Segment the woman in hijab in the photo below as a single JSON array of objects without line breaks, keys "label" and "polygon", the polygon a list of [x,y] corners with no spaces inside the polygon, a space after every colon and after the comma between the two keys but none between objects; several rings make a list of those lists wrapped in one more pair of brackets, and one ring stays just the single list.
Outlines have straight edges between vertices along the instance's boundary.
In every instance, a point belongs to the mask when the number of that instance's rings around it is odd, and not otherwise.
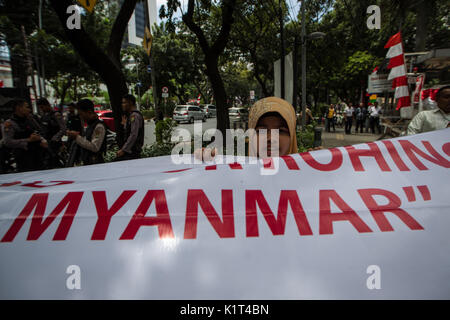
[{"label": "woman in hijab", "polygon": [[[278,152],[273,156],[284,156],[289,154],[298,153],[296,133],[296,115],[293,106],[283,99],[275,97],[269,97],[260,100],[255,103],[250,110],[248,128],[254,129],[253,133],[257,136],[250,136],[249,152],[248,156],[257,157],[271,156],[271,150]],[[216,150],[206,150],[203,148],[194,152],[196,158],[208,161],[215,156]],[[271,130],[278,129],[278,141],[271,139]],[[265,154],[259,154],[260,144],[263,144],[262,148],[267,147]],[[272,147],[272,142],[275,143]]]},{"label": "woman in hijab", "polygon": [[[250,110],[249,119],[249,129],[254,129],[257,137],[250,137],[249,156],[263,157],[265,155],[259,154],[260,145],[266,140],[267,151],[266,156],[271,156],[271,151],[275,151],[277,156],[284,156],[289,154],[298,153],[296,133],[296,114],[292,105],[283,99],[275,97],[269,97],[257,101]],[[271,130],[278,129],[278,138],[271,142]],[[276,146],[271,144],[276,142]]]}]

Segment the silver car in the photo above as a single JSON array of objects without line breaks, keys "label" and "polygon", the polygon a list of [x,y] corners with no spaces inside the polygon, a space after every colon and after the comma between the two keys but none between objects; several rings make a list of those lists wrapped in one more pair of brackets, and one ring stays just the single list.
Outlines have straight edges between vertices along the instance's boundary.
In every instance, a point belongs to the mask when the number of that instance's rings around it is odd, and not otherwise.
[{"label": "silver car", "polygon": [[216,113],[217,114],[215,105],[209,104],[203,104],[205,105],[201,105],[202,110],[205,112],[208,118],[216,117]]},{"label": "silver car", "polygon": [[196,120],[201,120],[205,123],[207,115],[199,108],[201,107],[190,105],[177,105],[173,112],[173,120],[177,121],[178,123],[181,122],[187,122],[192,123]]},{"label": "silver car", "polygon": [[248,118],[249,114],[247,109],[243,108],[229,108],[228,110],[230,123],[231,122],[242,122],[244,123],[248,121]]}]

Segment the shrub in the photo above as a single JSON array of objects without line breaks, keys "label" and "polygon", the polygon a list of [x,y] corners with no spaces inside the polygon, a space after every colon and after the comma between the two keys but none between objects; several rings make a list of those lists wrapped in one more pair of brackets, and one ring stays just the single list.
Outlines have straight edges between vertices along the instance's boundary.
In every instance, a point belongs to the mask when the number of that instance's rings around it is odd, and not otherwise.
[{"label": "shrub", "polygon": [[152,109],[148,109],[150,110],[142,110],[141,112],[145,120],[146,119],[151,119],[155,117],[155,111]]},{"label": "shrub", "polygon": [[116,145],[111,148],[112,149],[107,150],[104,156],[104,159],[106,163],[111,162],[116,158],[116,154],[119,149],[117,145]]},{"label": "shrub", "polygon": [[297,141],[299,152],[305,152],[309,149],[314,147],[314,132],[315,124],[313,123],[314,124],[307,125],[304,131],[301,131],[297,132]]},{"label": "shrub", "polygon": [[155,127],[156,143],[163,144],[167,143],[171,143],[171,138],[174,127],[176,127],[178,123],[170,118],[165,119],[157,122]]},{"label": "shrub", "polygon": [[165,143],[161,144],[155,143],[150,146],[144,146],[141,156],[142,158],[155,157],[161,156],[170,155],[172,151],[174,145],[171,143]]}]

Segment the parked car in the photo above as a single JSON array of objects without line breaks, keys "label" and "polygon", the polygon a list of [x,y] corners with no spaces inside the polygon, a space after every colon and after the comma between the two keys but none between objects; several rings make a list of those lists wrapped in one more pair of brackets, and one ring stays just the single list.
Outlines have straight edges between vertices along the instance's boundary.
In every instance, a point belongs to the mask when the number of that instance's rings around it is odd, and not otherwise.
[{"label": "parked car", "polygon": [[202,109],[206,114],[208,118],[216,117],[216,107],[214,105],[210,104],[204,104],[200,106]]},{"label": "parked car", "polygon": [[234,108],[229,108],[228,112],[229,114],[229,118],[230,122],[247,122],[249,114],[248,115],[248,110],[244,108],[236,108],[232,107]]},{"label": "parked car", "polygon": [[97,115],[98,115],[100,120],[101,120],[105,123],[109,130],[113,131],[113,132],[117,131],[115,130],[114,117],[114,113],[111,111],[113,110],[99,110],[101,111],[96,111]]},{"label": "parked car", "polygon": [[185,122],[193,123],[195,119],[196,120],[201,120],[205,123],[207,115],[199,108],[201,107],[190,105],[177,105],[173,112],[173,120],[177,121],[179,123],[184,121]]}]

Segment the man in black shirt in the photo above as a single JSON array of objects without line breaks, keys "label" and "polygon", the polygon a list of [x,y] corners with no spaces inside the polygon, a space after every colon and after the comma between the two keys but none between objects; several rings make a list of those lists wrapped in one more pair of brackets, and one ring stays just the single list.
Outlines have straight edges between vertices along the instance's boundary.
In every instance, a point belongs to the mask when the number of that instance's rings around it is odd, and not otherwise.
[{"label": "man in black shirt", "polygon": [[60,161],[58,154],[62,145],[62,138],[66,132],[66,127],[61,113],[57,111],[54,111],[47,99],[42,98],[37,100],[37,107],[41,110],[42,114],[40,121],[41,121],[41,126],[43,130],[42,134],[44,138],[48,141],[49,146],[48,163],[48,167],[51,168],[60,167],[62,163]]},{"label": "man in black shirt", "polygon": [[68,138],[74,139],[77,144],[81,149],[81,159],[85,165],[104,163],[104,154],[106,151],[106,125],[98,117],[94,110],[94,105],[92,101],[88,99],[84,99],[78,102],[77,107],[79,113],[82,120],[89,124],[82,136],[80,132],[71,130],[67,131]]},{"label": "man in black shirt", "polygon": [[11,149],[14,155],[18,171],[21,172],[36,170],[40,170],[44,168],[43,161],[43,152],[48,146],[47,141],[39,133],[41,128],[34,118],[31,115],[31,110],[27,102],[21,99],[15,99],[10,102],[14,112],[11,118],[4,123],[4,146]]},{"label": "man in black shirt", "polygon": [[77,113],[75,103],[71,103],[68,107],[68,111],[66,123],[66,129],[72,131],[82,132],[82,125],[80,117]]},{"label": "man in black shirt", "polygon": [[127,95],[122,98],[122,109],[125,115],[122,118],[122,125],[124,126],[125,136],[125,143],[117,153],[117,158],[113,161],[120,161],[127,160],[136,159],[140,158],[143,145],[144,141],[144,119],[141,113],[137,110],[136,105],[136,98],[132,95]]}]

